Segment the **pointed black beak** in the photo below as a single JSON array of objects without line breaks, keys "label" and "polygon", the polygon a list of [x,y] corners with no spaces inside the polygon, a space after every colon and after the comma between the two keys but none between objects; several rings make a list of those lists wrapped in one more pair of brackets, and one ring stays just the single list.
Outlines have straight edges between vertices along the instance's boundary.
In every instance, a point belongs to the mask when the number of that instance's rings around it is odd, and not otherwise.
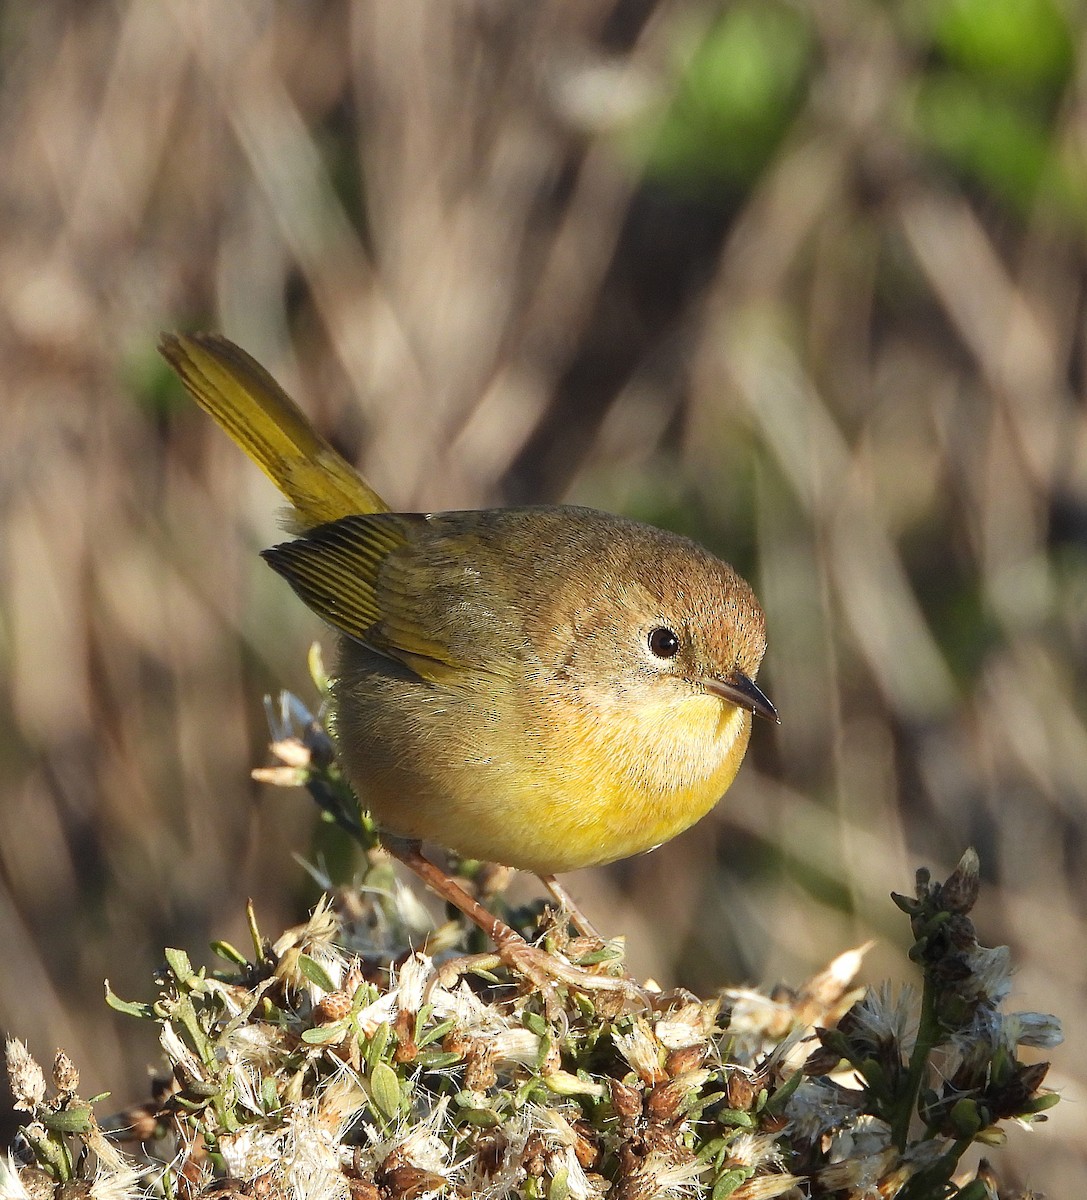
[{"label": "pointed black beak", "polygon": [[755,682],[739,670],[734,670],[725,678],[706,678],[701,681],[707,689],[740,708],[748,709],[754,714],[780,724],[780,719],[774,706],[758,687]]}]

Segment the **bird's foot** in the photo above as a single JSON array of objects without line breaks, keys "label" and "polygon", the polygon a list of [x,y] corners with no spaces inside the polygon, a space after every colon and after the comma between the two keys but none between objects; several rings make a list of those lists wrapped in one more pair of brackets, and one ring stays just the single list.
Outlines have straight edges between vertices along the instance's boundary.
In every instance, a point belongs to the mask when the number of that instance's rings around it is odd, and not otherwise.
[{"label": "bird's foot", "polygon": [[[598,1009],[605,1004],[614,1006],[617,1013],[631,1009],[641,1011],[651,1006],[648,994],[627,973],[621,976],[611,975],[572,963],[561,955],[530,944],[518,933],[471,897],[452,879],[422,855],[417,843],[388,837],[385,843],[390,852],[422,878],[435,892],[459,909],[492,940],[496,948],[495,955],[472,955],[449,961],[439,968],[437,981],[443,983],[465,973],[490,969],[502,965],[523,978],[539,991],[550,1016],[562,1007],[558,1000],[557,985],[592,996]],[[586,921],[587,930],[593,943],[605,944]],[[565,894],[556,897],[565,902]]]},{"label": "bird's foot", "polygon": [[598,1010],[604,1008],[618,1014],[631,1011],[643,1011],[651,1007],[651,996],[628,975],[617,976],[601,973],[573,963],[556,953],[529,943],[510,927],[495,931],[496,952],[463,956],[446,961],[435,972],[435,983],[448,987],[460,976],[470,973],[489,973],[502,966],[521,978],[540,996],[549,1019],[555,1020],[564,1008],[559,992],[560,987],[590,996]]}]

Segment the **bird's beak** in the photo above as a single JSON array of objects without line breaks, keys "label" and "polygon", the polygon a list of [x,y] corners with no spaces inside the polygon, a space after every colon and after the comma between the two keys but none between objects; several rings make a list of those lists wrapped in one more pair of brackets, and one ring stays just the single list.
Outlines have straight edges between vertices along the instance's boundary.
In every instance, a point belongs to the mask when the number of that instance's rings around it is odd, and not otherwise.
[{"label": "bird's beak", "polygon": [[771,721],[780,723],[780,719],[774,706],[752,679],[737,669],[724,678],[705,678],[701,681],[708,690],[735,705]]}]

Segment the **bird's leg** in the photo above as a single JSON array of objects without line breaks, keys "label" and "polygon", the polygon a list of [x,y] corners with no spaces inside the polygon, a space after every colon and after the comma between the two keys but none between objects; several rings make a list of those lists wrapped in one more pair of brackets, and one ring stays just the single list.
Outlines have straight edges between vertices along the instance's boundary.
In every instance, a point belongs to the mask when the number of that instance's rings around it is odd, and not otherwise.
[{"label": "bird's leg", "polygon": [[422,855],[419,842],[385,836],[382,843],[392,855],[418,875],[428,887],[463,913],[494,942],[500,962],[526,976],[537,988],[546,991],[558,980],[580,991],[637,992],[640,1003],[644,1006],[646,1001],[639,989],[633,988],[630,978],[601,975],[566,962],[542,949],[531,945],[517,932],[476,901],[447,874]]},{"label": "bird's leg", "polygon": [[[564,911],[575,928],[582,936],[599,943],[602,947],[609,943],[591,921],[581,910],[569,892],[554,875],[541,875],[537,877]],[[623,962],[619,963],[624,976],[633,986],[638,987],[637,981]]]},{"label": "bird's leg", "polygon": [[433,891],[468,917],[499,948],[506,943],[524,940],[518,933],[483,906],[457,883],[453,878],[423,855],[418,841],[384,836],[381,843],[386,850],[416,874]]},{"label": "bird's leg", "polygon": [[570,893],[553,874],[539,874],[538,878],[553,898],[560,906],[576,929],[582,936],[605,944],[606,940],[589,919],[581,910]]}]

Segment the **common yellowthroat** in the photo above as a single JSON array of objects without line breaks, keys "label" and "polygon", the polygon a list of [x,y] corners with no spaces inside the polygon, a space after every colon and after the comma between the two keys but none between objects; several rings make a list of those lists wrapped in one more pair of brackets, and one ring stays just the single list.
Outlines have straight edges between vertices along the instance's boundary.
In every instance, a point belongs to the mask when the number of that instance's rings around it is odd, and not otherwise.
[{"label": "common yellowthroat", "polygon": [[192,395],[289,499],[299,536],[265,551],[263,557],[341,637],[333,690],[339,755],[359,798],[393,840],[393,850],[503,944],[510,931],[450,895],[440,872],[418,853],[419,840],[434,841],[461,854],[535,872],[551,885],[553,874],[638,854],[672,838],[704,816],[730,786],[745,755],[753,713],[776,721],[776,711],[754,682],[766,645],[764,615],[750,587],[733,569],[687,538],[588,508],[557,506],[420,514],[394,513],[318,432],[272,377],[243,350],[218,335],[164,335],[159,347]]}]

